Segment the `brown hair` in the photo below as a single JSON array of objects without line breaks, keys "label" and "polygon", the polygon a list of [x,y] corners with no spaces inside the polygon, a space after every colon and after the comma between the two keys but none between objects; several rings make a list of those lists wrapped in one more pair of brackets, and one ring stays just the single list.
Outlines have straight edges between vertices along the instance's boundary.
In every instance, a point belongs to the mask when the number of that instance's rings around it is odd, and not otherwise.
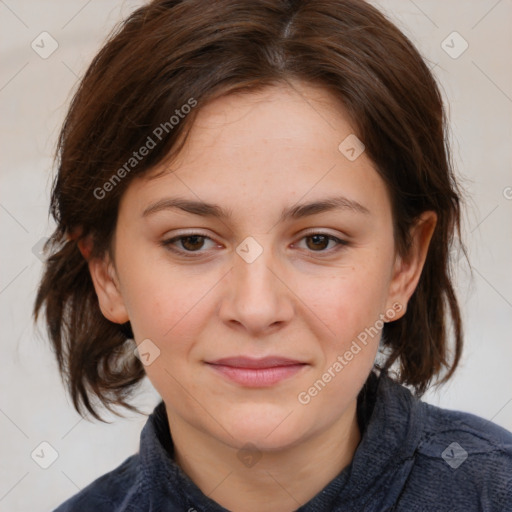
[{"label": "brown hair", "polygon": [[[236,92],[250,92],[293,79],[321,86],[341,100],[355,124],[357,134],[391,194],[396,244],[399,254],[407,255],[409,229],[423,211],[434,210],[438,219],[420,281],[409,302],[405,316],[384,326],[382,342],[389,352],[384,368],[399,364],[398,381],[413,387],[420,397],[435,376],[446,370],[442,383],[452,375],[459,360],[463,344],[461,317],[450,275],[449,249],[454,235],[460,235],[460,198],[451,166],[445,134],[446,121],[440,92],[430,71],[410,41],[376,9],[362,0],[215,0],[156,0],[137,10],[115,30],[87,70],[72,101],[58,141],[59,166],[52,193],[51,211],[58,224],[47,246],[50,252],[35,303],[35,319],[44,306],[49,335],[76,410],[81,413],[83,406],[95,417],[101,420],[92,401],[98,398],[111,412],[114,404],[136,410],[127,399],[145,374],[142,364],[133,354],[129,325],[119,326],[102,316],[85,259],[77,247],[77,241],[92,236],[92,257],[99,257],[108,250],[115,229],[119,199],[133,178],[172,158],[182,147],[198,110],[213,98]],[[133,161],[135,151],[149,144],[148,136],[155,144],[144,157]],[[448,341],[452,330],[455,351],[450,362]]]}]

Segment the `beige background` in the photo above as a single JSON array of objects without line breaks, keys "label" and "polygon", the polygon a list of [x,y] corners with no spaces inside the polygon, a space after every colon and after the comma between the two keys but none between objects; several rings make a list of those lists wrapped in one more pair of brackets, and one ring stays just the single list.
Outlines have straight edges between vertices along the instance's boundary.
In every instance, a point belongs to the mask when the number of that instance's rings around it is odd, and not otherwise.
[{"label": "beige background", "polygon": [[[108,425],[82,421],[70,405],[60,381],[45,335],[38,336],[31,322],[31,310],[42,265],[32,249],[52,228],[47,215],[51,178],[51,158],[60,125],[74,86],[113,25],[142,2],[111,0],[74,0],[68,1],[0,0],[1,40],[0,97],[2,116],[0,211],[1,255],[0,293],[2,337],[1,344],[2,361],[0,407],[0,511],[49,511],[94,479],[112,469],[137,450],[139,434],[146,418],[131,416]],[[512,0],[388,0],[374,2],[402,28],[427,58],[440,81],[449,106],[454,160],[470,198],[465,213],[465,230],[473,268],[473,277],[463,266],[456,275],[466,324],[467,342],[463,362],[454,379],[436,393],[429,392],[424,399],[432,403],[477,414],[512,430],[512,346],[510,333],[512,326],[512,221],[512,182],[510,145],[512,126],[512,67],[510,63]],[[43,440],[49,443],[59,456],[48,469],[41,469],[30,456]],[[31,42],[45,30],[59,43],[56,51],[44,60],[31,47]],[[147,382],[137,402],[149,414],[159,398]],[[453,56],[463,50],[466,40],[469,48],[454,59],[440,46],[445,39]]]}]

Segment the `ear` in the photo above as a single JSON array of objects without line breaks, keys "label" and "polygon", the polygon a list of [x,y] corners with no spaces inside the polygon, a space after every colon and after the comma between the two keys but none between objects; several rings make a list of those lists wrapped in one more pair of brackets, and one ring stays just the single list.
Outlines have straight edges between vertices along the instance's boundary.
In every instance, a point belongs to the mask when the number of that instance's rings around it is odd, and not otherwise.
[{"label": "ear", "polygon": [[94,258],[89,260],[88,264],[90,273],[102,313],[108,320],[115,323],[122,324],[129,321],[129,319],[120,290],[119,282],[115,270],[114,266],[107,254],[102,258]]},{"label": "ear", "polygon": [[410,246],[407,254],[402,257],[399,255],[396,256],[392,280],[390,284],[387,307],[395,310],[396,314],[392,320],[397,320],[405,314],[407,308],[407,304],[417,286],[427,255],[429,246],[437,221],[437,216],[435,212],[431,211],[427,211],[422,213],[416,222],[411,228],[410,233]]}]

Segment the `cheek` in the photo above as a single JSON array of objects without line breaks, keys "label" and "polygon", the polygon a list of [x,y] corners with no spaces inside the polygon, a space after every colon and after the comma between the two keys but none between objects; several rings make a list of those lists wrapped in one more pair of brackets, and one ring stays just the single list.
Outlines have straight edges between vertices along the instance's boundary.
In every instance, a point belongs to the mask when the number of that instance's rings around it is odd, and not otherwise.
[{"label": "cheek", "polygon": [[170,339],[184,334],[184,331],[197,316],[200,310],[198,302],[204,294],[203,287],[198,283],[199,287],[192,289],[186,287],[186,283],[182,283],[177,276],[161,276],[157,279],[152,276],[145,280],[135,279],[129,284],[126,294],[129,298],[127,308],[136,339],[143,338],[153,338],[161,343],[166,343]]},{"label": "cheek", "polygon": [[222,276],[215,273],[204,272],[199,275],[194,275],[182,267],[173,266],[163,257],[149,263],[137,264],[137,253],[131,253],[135,257],[124,261],[123,274],[123,295],[136,341],[148,338],[154,341],[162,350],[168,352],[171,347],[174,354],[187,350],[203,326],[209,315],[213,314],[211,300],[212,292]]},{"label": "cheek", "polygon": [[378,348],[382,329],[384,324],[381,315],[385,306],[385,291],[387,282],[377,268],[369,266],[354,266],[344,270],[342,277],[333,277],[325,282],[321,292],[319,287],[312,298],[320,320],[328,326],[332,336],[318,338],[322,356],[317,358],[318,364],[314,374],[308,378],[297,398],[302,407],[306,404],[311,404],[310,413],[322,415],[325,421],[334,421],[339,411],[331,405],[336,402],[343,408],[352,400],[354,400],[372,368]]},{"label": "cheek", "polygon": [[307,301],[318,314],[319,318],[330,327],[331,334],[336,335],[337,343],[345,343],[355,337],[363,330],[374,325],[380,314],[384,312],[386,301],[389,281],[382,265],[359,264],[340,269],[340,272],[324,279],[317,279],[314,283],[310,283],[306,291],[305,287],[301,296],[308,297]]},{"label": "cheek", "polygon": [[167,264],[167,268],[154,266],[132,274],[125,284],[125,292],[128,299],[128,312],[135,339],[138,344],[148,339],[156,346],[157,357],[149,365],[145,366],[145,371],[149,379],[161,396],[169,398],[175,406],[185,408],[188,404],[187,395],[182,393],[184,382],[191,396],[202,396],[194,379],[189,379],[186,372],[191,359],[191,355],[205,327],[205,321],[213,314],[208,293],[216,283],[211,276],[206,275],[200,279],[187,279],[181,272],[171,269]]}]

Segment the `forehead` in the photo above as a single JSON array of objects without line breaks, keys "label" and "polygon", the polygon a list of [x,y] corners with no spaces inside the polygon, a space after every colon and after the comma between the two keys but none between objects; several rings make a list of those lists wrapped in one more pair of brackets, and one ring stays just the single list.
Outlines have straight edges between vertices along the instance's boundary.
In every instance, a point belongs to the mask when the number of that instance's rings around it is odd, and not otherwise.
[{"label": "forehead", "polygon": [[[356,132],[342,103],[334,96],[323,88],[299,82],[290,82],[290,84],[281,83],[255,92],[240,92],[223,96],[212,101],[200,110],[191,131],[191,139],[187,145],[188,150],[197,149],[198,145],[216,152],[227,152],[231,155],[239,154],[245,156],[248,151],[269,153],[273,149],[285,150],[290,147],[296,152],[303,148],[309,151],[316,149],[325,151],[327,147],[336,154],[339,136],[347,135]],[[186,151],[181,154],[182,160],[188,156]]]},{"label": "forehead", "polygon": [[214,100],[199,111],[186,143],[179,155],[165,169],[157,168],[139,181],[137,190],[152,200],[170,194],[193,199],[226,204],[231,211],[261,211],[261,207],[289,206],[303,198],[311,201],[336,192],[362,204],[370,200],[374,204],[387,199],[384,184],[364,151],[356,160],[348,159],[339,146],[349,137],[355,137],[355,129],[340,101],[323,88],[297,83],[269,87],[258,92],[230,94]]}]

